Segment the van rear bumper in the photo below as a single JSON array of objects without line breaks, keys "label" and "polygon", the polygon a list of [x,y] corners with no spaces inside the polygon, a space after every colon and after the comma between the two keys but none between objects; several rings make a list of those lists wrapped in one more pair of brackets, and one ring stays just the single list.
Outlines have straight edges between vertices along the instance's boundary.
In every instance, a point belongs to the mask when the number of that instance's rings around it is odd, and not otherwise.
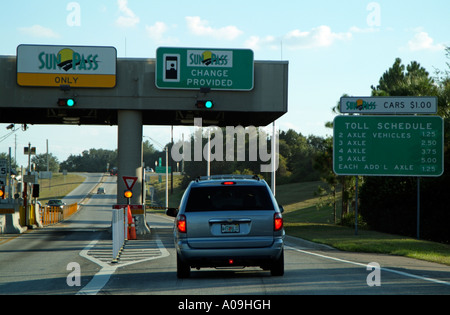
[{"label": "van rear bumper", "polygon": [[266,247],[248,248],[213,248],[203,249],[193,248],[188,244],[186,240],[180,240],[175,244],[178,256],[181,260],[192,267],[215,267],[230,266],[230,259],[233,266],[263,266],[273,261],[278,259],[283,252],[284,244],[283,238],[281,237],[275,239],[271,246]]}]

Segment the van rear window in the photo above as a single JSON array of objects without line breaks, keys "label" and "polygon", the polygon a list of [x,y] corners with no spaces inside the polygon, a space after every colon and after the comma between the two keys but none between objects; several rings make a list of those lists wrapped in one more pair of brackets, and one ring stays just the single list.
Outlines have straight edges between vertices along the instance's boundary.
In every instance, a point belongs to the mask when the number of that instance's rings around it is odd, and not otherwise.
[{"label": "van rear window", "polygon": [[274,210],[274,206],[270,197],[269,193],[265,187],[261,186],[215,186],[211,187],[193,187],[190,191],[185,212],[211,211],[256,210]]}]

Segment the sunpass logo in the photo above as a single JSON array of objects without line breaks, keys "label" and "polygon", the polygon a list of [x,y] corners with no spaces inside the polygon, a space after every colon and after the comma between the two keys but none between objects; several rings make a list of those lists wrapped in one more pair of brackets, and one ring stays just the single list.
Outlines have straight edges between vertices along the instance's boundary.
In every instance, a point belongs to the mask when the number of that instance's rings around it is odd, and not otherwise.
[{"label": "sunpass logo", "polygon": [[345,108],[348,110],[353,110],[357,109],[361,111],[362,110],[375,110],[376,108],[376,102],[367,102],[361,99],[357,99],[356,102],[347,101],[346,104],[347,107]]},{"label": "sunpass logo", "polygon": [[84,71],[94,71],[98,69],[98,54],[90,54],[86,56],[75,51],[69,48],[65,48],[61,50],[56,54],[48,53],[44,51],[38,55],[38,59],[40,63],[39,69],[55,70],[58,68],[63,70],[67,72],[71,69],[75,70]]},{"label": "sunpass logo", "polygon": [[233,51],[199,50],[187,50],[187,67],[218,67],[233,68]]}]

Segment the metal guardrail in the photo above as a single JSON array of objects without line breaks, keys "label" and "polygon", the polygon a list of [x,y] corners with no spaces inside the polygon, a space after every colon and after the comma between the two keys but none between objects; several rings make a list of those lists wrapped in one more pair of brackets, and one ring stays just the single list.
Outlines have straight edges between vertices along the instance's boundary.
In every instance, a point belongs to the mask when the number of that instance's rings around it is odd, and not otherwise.
[{"label": "metal guardrail", "polygon": [[41,216],[42,225],[49,225],[54,224],[60,222],[63,218],[63,214],[61,211],[60,207],[44,207]]},{"label": "metal guardrail", "polygon": [[166,210],[172,207],[158,206],[150,206],[146,205],[145,208],[146,210],[149,209],[164,210]]},{"label": "metal guardrail", "polygon": [[112,212],[112,262],[117,264],[126,239],[128,227],[128,217],[125,213],[129,208],[122,208],[120,209],[113,209]]},{"label": "metal guardrail", "polygon": [[75,204],[65,205],[62,209],[58,206],[47,206],[42,208],[41,219],[42,225],[48,225],[57,223],[68,218],[78,211],[78,203],[73,203]]}]

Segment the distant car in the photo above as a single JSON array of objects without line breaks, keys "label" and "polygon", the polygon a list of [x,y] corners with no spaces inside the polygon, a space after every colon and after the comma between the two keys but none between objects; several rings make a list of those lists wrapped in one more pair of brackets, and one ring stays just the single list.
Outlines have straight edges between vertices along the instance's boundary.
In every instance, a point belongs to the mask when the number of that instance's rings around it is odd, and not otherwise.
[{"label": "distant car", "polygon": [[64,208],[65,205],[66,207],[66,203],[62,202],[62,200],[58,199],[51,199],[47,202],[46,206],[52,208],[50,209],[60,208],[58,209],[62,212]]},{"label": "distant car", "polygon": [[119,168],[115,167],[111,169],[110,170],[110,175],[113,176],[117,176],[118,174],[118,169]]},{"label": "distant car", "polygon": [[97,190],[97,194],[105,194],[106,193],[104,187],[99,187]]},{"label": "distant car", "polygon": [[267,183],[257,177],[227,175],[229,176],[216,176],[198,179],[190,183],[181,200],[179,210],[171,208],[166,211],[167,215],[176,217],[174,225],[174,241],[177,254],[177,277],[182,278],[189,277],[191,268],[216,267],[237,267],[258,266],[265,270],[270,270],[272,276],[282,276],[284,272],[284,233],[282,216],[283,208],[278,205]]}]

